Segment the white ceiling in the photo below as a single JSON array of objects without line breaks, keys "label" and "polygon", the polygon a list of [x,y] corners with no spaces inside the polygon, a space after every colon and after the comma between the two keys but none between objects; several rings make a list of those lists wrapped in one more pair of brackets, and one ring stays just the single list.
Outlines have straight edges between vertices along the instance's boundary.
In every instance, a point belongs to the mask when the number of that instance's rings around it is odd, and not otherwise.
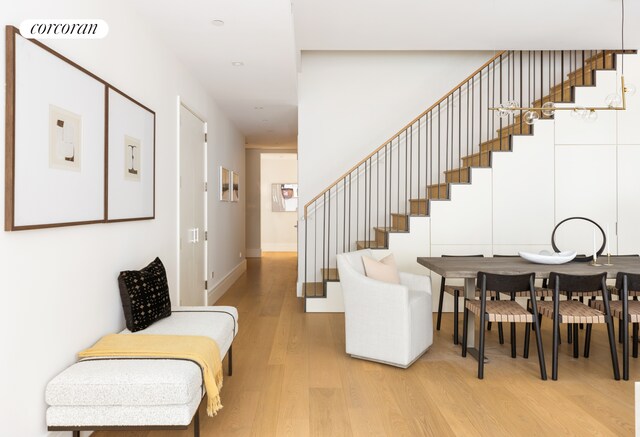
[{"label": "white ceiling", "polygon": [[[174,0],[132,0],[141,15],[146,18],[185,65],[209,91],[221,108],[244,134],[248,144],[280,146],[295,143],[297,136],[297,123],[296,60],[290,2],[286,0],[184,0],[179,2]],[[224,20],[224,26],[216,27],[210,22],[217,19]],[[243,62],[244,66],[236,67],[231,64],[236,61]]]},{"label": "white ceiling", "polygon": [[[620,46],[621,0],[362,0],[293,0],[296,43],[299,50],[487,50],[514,49],[582,49],[615,48]],[[640,6],[638,0],[625,0],[627,47],[638,46],[640,41]]]},{"label": "white ceiling", "polygon": [[[131,0],[139,11],[159,33],[182,61],[206,87],[222,109],[245,135],[247,144],[282,148],[296,143],[297,125],[296,58],[302,50],[463,50],[534,49],[587,49],[620,47],[620,0],[264,0]],[[626,16],[625,45],[629,48],[640,48],[640,1],[625,0]],[[217,18],[226,24],[218,28],[210,23]],[[231,66],[234,61],[244,62],[242,67]]]}]

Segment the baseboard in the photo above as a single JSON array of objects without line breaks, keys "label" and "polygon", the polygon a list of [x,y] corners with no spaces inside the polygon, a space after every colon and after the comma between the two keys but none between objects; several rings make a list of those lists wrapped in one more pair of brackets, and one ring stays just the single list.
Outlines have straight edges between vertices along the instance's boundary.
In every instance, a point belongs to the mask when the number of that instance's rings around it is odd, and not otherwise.
[{"label": "baseboard", "polygon": [[[68,437],[72,434],[71,433],[70,431],[50,431],[47,433],[47,437]],[[94,433],[94,431],[81,431],[80,434],[81,437],[88,437]]]},{"label": "baseboard", "polygon": [[212,305],[225,294],[227,290],[231,287],[246,270],[247,266],[247,263],[246,259],[242,261],[228,274],[217,284],[210,290],[208,292],[208,305]]},{"label": "baseboard", "polygon": [[261,248],[251,249],[247,248],[249,249],[246,249],[246,256],[249,258],[259,258],[262,256],[262,252]]},{"label": "baseboard", "polygon": [[262,244],[262,252],[297,252],[297,243],[270,243],[268,244]]}]

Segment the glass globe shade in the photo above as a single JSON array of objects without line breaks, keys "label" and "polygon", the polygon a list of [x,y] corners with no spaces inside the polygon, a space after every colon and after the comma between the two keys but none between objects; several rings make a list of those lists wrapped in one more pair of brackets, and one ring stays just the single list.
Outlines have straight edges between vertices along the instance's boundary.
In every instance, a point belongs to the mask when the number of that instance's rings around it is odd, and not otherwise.
[{"label": "glass globe shade", "polygon": [[542,105],[542,114],[546,116],[553,116],[554,114],[555,104],[552,102],[547,102]]},{"label": "glass globe shade", "polygon": [[527,111],[524,115],[524,120],[526,124],[531,125],[535,124],[539,117],[538,113],[534,111]]},{"label": "glass globe shade", "polygon": [[592,111],[587,111],[585,115],[584,116],[585,121],[588,123],[593,123],[598,120],[598,115],[596,111],[594,110],[590,110]]},{"label": "glass globe shade", "polygon": [[620,95],[616,93],[612,93],[614,94],[609,94],[605,99],[605,104],[609,107],[617,107],[621,105],[622,101],[622,99]]}]

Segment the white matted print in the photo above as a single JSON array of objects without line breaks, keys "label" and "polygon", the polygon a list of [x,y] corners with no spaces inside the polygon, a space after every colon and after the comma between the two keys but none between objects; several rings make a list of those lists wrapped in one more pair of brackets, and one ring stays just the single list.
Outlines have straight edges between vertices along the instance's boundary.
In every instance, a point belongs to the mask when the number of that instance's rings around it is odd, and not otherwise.
[{"label": "white matted print", "polygon": [[220,201],[231,201],[230,192],[230,171],[222,166],[220,168]]},{"label": "white matted print", "polygon": [[107,220],[111,221],[153,219],[155,215],[155,113],[149,109],[113,88],[109,88],[108,95],[108,105],[109,109],[108,120],[108,193]]},{"label": "white matted print", "polygon": [[136,181],[140,181],[141,173],[140,159],[141,153],[141,143],[139,139],[126,135],[124,137],[124,149],[125,159],[124,176],[126,180]]},{"label": "white matted print", "polygon": [[[17,31],[8,34],[8,52],[13,54],[15,75],[8,76],[7,81],[14,84],[13,116],[14,130],[13,141],[7,141],[8,168],[13,171],[13,180],[8,186],[6,231],[99,222],[104,220],[104,154],[105,84],[34,41],[21,37]],[[57,120],[64,121],[60,127]]]},{"label": "white matted print", "polygon": [[238,202],[239,200],[239,174],[235,172],[231,172],[232,176],[231,178],[232,182],[231,201],[234,202]]},{"label": "white matted print", "polygon": [[69,170],[80,171],[81,167],[82,135],[82,127],[81,116],[53,105],[49,105],[49,167],[63,170]]}]

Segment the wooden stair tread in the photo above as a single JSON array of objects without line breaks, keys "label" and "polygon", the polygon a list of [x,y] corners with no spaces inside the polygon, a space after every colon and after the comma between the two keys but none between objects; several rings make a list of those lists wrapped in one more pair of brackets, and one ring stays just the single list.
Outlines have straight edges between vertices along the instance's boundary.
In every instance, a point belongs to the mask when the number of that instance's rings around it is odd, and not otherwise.
[{"label": "wooden stair tread", "polygon": [[303,292],[305,293],[305,297],[324,297],[324,282],[309,282],[307,283],[303,283]]},{"label": "wooden stair tread", "polygon": [[327,281],[338,281],[339,279],[339,274],[337,268],[329,268],[327,269],[321,268],[321,274],[324,280]]},{"label": "wooden stair tread", "polygon": [[402,233],[406,233],[409,232],[408,230],[404,229],[398,229],[394,227],[390,226],[392,227],[374,227],[374,230],[384,232]]},{"label": "wooden stair tread", "polygon": [[511,142],[509,138],[510,133],[502,136],[489,141],[486,141],[480,145],[480,150],[484,152],[489,151],[507,150],[511,150]]},{"label": "wooden stair tread", "polygon": [[356,242],[356,246],[358,250],[369,248],[370,249],[383,249],[387,248],[383,245],[379,245],[375,240],[362,240]]}]

